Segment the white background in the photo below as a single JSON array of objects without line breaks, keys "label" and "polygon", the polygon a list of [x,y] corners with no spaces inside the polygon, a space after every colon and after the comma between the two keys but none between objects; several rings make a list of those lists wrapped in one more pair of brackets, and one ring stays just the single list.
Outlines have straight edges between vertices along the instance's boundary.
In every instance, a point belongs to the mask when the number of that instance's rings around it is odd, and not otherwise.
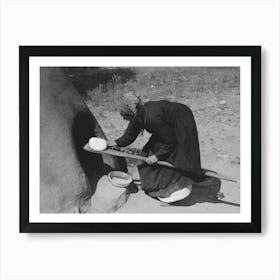
[{"label": "white background", "polygon": [[[1,31],[1,98],[0,102],[1,140],[0,247],[0,279],[280,279],[280,263],[279,174],[279,69],[280,34],[279,22],[280,4],[278,0],[252,1],[147,1],[102,2],[86,1],[11,1],[0,1],[1,13],[0,17]],[[263,45],[262,60],[262,136],[263,234],[258,234],[99,234],[19,234],[18,137],[18,45],[30,45],[161,45]]]}]

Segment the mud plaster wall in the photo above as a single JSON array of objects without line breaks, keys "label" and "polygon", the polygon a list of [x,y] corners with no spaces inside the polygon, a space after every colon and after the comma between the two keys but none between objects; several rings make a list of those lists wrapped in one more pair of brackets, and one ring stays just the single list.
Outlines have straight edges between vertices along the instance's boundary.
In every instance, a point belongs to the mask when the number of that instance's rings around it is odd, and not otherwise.
[{"label": "mud plaster wall", "polygon": [[76,204],[81,202],[85,197],[94,194],[96,183],[102,174],[113,168],[121,169],[118,162],[115,158],[109,157],[102,158],[100,155],[90,154],[83,151],[82,147],[90,137],[94,136],[105,137],[96,120],[90,112],[72,85],[65,77],[63,72],[60,68],[42,67],[40,70],[40,212],[45,213],[72,212]]}]

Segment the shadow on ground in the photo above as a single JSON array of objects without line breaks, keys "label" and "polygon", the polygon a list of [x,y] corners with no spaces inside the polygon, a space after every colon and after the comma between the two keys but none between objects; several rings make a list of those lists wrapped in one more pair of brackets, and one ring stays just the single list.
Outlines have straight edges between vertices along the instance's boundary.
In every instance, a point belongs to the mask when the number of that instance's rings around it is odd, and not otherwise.
[{"label": "shadow on ground", "polygon": [[205,181],[195,184],[193,186],[191,194],[185,199],[177,202],[171,203],[172,206],[177,206],[181,207],[185,206],[191,206],[198,203],[206,203],[204,202],[213,203],[220,203],[227,204],[233,206],[240,207],[240,204],[229,202],[219,199],[220,192],[221,186],[221,180],[217,178],[212,177],[208,177]]}]

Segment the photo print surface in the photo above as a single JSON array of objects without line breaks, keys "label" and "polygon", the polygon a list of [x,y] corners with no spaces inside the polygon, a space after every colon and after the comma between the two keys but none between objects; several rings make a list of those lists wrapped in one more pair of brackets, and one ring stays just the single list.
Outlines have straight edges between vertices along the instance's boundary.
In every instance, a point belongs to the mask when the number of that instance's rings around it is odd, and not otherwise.
[{"label": "photo print surface", "polygon": [[40,213],[83,213],[87,214],[110,213],[120,214],[131,213],[201,213],[205,214],[226,213],[240,213],[240,67],[187,66],[152,66],[56,67],[42,67],[40,69]]}]

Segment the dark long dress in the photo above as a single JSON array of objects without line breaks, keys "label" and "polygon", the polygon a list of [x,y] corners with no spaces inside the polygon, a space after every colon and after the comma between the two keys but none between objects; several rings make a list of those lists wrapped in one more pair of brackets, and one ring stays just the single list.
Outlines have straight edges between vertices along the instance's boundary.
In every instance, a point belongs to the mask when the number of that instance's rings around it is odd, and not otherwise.
[{"label": "dark long dress", "polygon": [[144,110],[137,115],[129,124],[123,136],[115,141],[118,146],[123,147],[127,146],[133,142],[138,136],[143,128],[152,134],[152,135],[147,143],[143,148],[142,154],[145,156],[156,155],[159,160],[167,161],[174,165],[177,169],[168,168],[154,164],[154,165],[143,164],[138,166],[142,184],[142,188],[150,195],[156,197],[167,197],[175,191],[183,188],[202,178],[201,171],[201,166],[199,144],[196,124],[191,110],[185,105],[178,103],[166,101],[152,101],[144,104]]}]

